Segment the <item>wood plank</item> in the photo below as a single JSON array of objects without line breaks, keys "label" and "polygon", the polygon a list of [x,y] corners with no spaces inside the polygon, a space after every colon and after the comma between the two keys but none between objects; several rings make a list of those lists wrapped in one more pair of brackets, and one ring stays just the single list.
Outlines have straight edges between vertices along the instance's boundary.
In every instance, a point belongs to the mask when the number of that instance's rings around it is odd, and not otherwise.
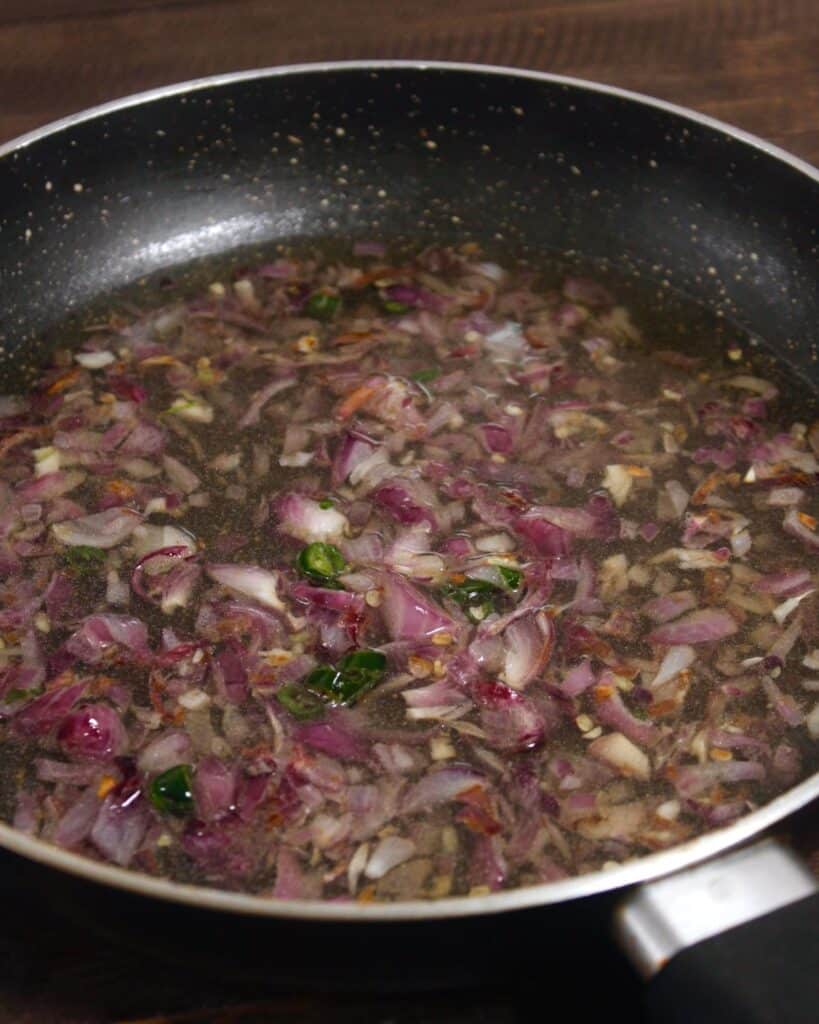
[{"label": "wood plank", "polygon": [[[363,58],[428,58],[507,64],[596,79],[689,105],[770,139],[819,164],[819,0],[391,0],[95,0],[0,0],[0,141],[87,106],[150,87],[219,72],[300,61]],[[491,990],[444,994],[330,997],[314,990],[297,996],[278,994],[268,971],[252,974],[230,969],[243,963],[243,948],[230,948],[222,972],[198,964],[183,946],[175,959],[158,960],[155,947],[163,935],[161,907],[150,936],[124,916],[114,935],[104,931],[94,917],[93,899],[110,900],[112,895],[90,887],[79,905],[70,880],[53,876],[0,850],[0,903],[4,907],[0,940],[0,1024],[106,1024],[115,1019],[157,1024],[249,1024],[270,1020],[318,1022],[367,1020],[411,1024],[434,1020],[496,1024],[537,1017],[542,1011],[542,979],[533,977]],[[596,1017],[625,1004],[636,1024],[640,1021],[636,980],[623,977],[622,966],[591,957],[595,991],[582,993],[584,1009]],[[786,824],[819,874],[819,818],[809,808]],[[552,951],[543,960],[555,972]]]},{"label": "wood plank", "polygon": [[[807,159],[819,159],[813,133],[819,128],[819,63],[819,20],[812,0],[652,0],[593,0],[579,4],[520,0],[509,6],[501,0],[455,0],[446,6],[423,0],[386,10],[366,0],[310,5],[287,0],[218,0],[208,3],[136,0],[112,9],[109,0],[41,0],[29,5],[29,20],[0,23],[0,138],[7,138],[70,112],[144,88],[229,70],[311,60],[373,57],[459,59],[531,67],[606,81],[698,107],[782,143],[789,141]],[[21,0],[12,0],[15,10],[25,13]]]}]

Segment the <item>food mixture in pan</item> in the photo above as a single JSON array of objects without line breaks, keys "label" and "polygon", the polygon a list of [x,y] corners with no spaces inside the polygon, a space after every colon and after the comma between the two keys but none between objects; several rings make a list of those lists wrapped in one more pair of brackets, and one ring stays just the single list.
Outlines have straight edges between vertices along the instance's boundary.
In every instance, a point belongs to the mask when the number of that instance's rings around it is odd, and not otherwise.
[{"label": "food mixture in pan", "polygon": [[56,357],[28,395],[0,398],[0,751],[3,763],[2,803],[16,828],[92,858],[162,876],[275,897],[370,901],[481,894],[595,871],[675,844],[737,819],[810,772],[819,730],[817,423],[795,422],[774,384],[750,371],[743,346],[729,341],[706,358],[656,347],[602,283],[572,275],[552,289],[523,266],[503,268],[470,249],[434,249],[391,262],[379,244],[364,243],[345,262],[287,258],[225,276],[197,297],[113,314]]}]

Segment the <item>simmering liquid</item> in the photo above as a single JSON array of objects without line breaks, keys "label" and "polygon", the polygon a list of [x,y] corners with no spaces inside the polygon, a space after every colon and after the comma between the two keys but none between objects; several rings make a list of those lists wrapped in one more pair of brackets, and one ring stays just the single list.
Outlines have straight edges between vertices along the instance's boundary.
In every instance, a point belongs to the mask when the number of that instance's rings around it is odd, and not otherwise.
[{"label": "simmering liquid", "polygon": [[648,291],[606,275],[490,261],[470,247],[392,256],[373,244],[222,271],[199,290],[165,290],[149,302],[125,302],[69,337],[28,393],[0,399],[0,759],[0,808],[14,826],[81,854],[153,874],[283,898],[390,900],[476,894],[589,872],[670,846],[748,813],[814,770],[819,722],[816,483],[819,436],[809,396],[781,390],[747,337],[678,296],[654,303]]}]

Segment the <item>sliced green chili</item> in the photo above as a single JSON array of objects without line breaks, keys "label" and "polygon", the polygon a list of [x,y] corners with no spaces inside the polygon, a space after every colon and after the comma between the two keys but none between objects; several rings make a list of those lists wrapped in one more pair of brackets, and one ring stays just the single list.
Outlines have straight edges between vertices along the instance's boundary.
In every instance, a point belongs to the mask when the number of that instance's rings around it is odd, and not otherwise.
[{"label": "sliced green chili", "polygon": [[340,551],[334,545],[322,542],[316,542],[310,544],[301,551],[297,560],[297,568],[305,577],[326,587],[337,588],[336,577],[346,569],[347,565]]},{"label": "sliced green chili", "polygon": [[10,704],[20,702],[41,694],[41,689],[29,689],[12,688],[3,695],[3,703]]},{"label": "sliced green chili", "polygon": [[194,801],[192,788],[193,778],[191,766],[187,764],[179,764],[167,770],[155,778],[151,783],[149,789],[149,797],[152,803],[159,811],[177,816],[184,816],[192,812],[194,808]]},{"label": "sliced green chili", "polygon": [[315,292],[309,298],[306,305],[306,311],[308,316],[325,321],[332,319],[339,309],[341,305],[341,300],[340,296],[333,295],[322,292]]},{"label": "sliced green chili", "polygon": [[522,578],[522,574],[519,570],[504,566],[497,566],[499,572],[507,588],[511,590],[516,590],[520,585]]},{"label": "sliced green chili", "polygon": [[309,673],[303,681],[303,686],[314,693],[326,693],[331,691],[334,685],[337,674],[335,667],[328,665],[320,665]]},{"label": "sliced green chili", "polygon": [[304,681],[304,686],[313,693],[332,704],[350,705],[379,683],[383,677],[386,667],[386,657],[379,652],[370,650],[355,651],[344,657],[337,668],[330,666],[321,666],[311,672]]},{"label": "sliced green chili", "polygon": [[422,369],[412,374],[411,379],[420,383],[428,383],[438,378],[441,371],[437,368],[432,368]]},{"label": "sliced green chili", "polygon": [[501,594],[508,590],[515,590],[520,584],[522,575],[519,571],[498,566],[503,586],[486,580],[468,577],[459,583],[448,583],[442,589],[443,595],[455,601],[475,623],[481,621],[496,609],[496,603]]},{"label": "sliced green chili", "polygon": [[460,583],[449,583],[442,588],[444,595],[451,598],[463,608],[467,607],[483,600],[492,599],[497,595],[499,587],[488,581],[468,577]]},{"label": "sliced green chili", "polygon": [[296,683],[286,685],[277,691],[275,695],[280,704],[295,718],[300,721],[316,719],[324,714],[326,705],[319,697],[305,687]]},{"label": "sliced green chili", "polygon": [[386,667],[386,656],[380,652],[369,650],[361,650],[349,654],[342,659],[339,668],[339,680],[337,684],[344,703],[351,703],[378,684],[383,677]]}]

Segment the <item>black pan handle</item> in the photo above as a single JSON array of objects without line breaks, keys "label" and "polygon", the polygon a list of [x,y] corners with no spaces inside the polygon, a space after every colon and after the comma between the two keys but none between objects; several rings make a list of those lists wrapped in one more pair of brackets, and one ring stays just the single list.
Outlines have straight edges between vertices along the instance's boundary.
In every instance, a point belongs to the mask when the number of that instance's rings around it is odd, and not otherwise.
[{"label": "black pan handle", "polygon": [[815,1024],[819,1017],[819,892],[681,951],[649,983],[646,996],[650,1020],[666,1024]]},{"label": "black pan handle", "polygon": [[696,867],[642,886],[630,893],[617,913],[614,925],[619,942],[637,968],[648,978],[646,1001],[650,1021],[665,1024],[813,1024],[819,1019],[819,888],[813,875],[792,851],[774,840],[768,839]]}]

